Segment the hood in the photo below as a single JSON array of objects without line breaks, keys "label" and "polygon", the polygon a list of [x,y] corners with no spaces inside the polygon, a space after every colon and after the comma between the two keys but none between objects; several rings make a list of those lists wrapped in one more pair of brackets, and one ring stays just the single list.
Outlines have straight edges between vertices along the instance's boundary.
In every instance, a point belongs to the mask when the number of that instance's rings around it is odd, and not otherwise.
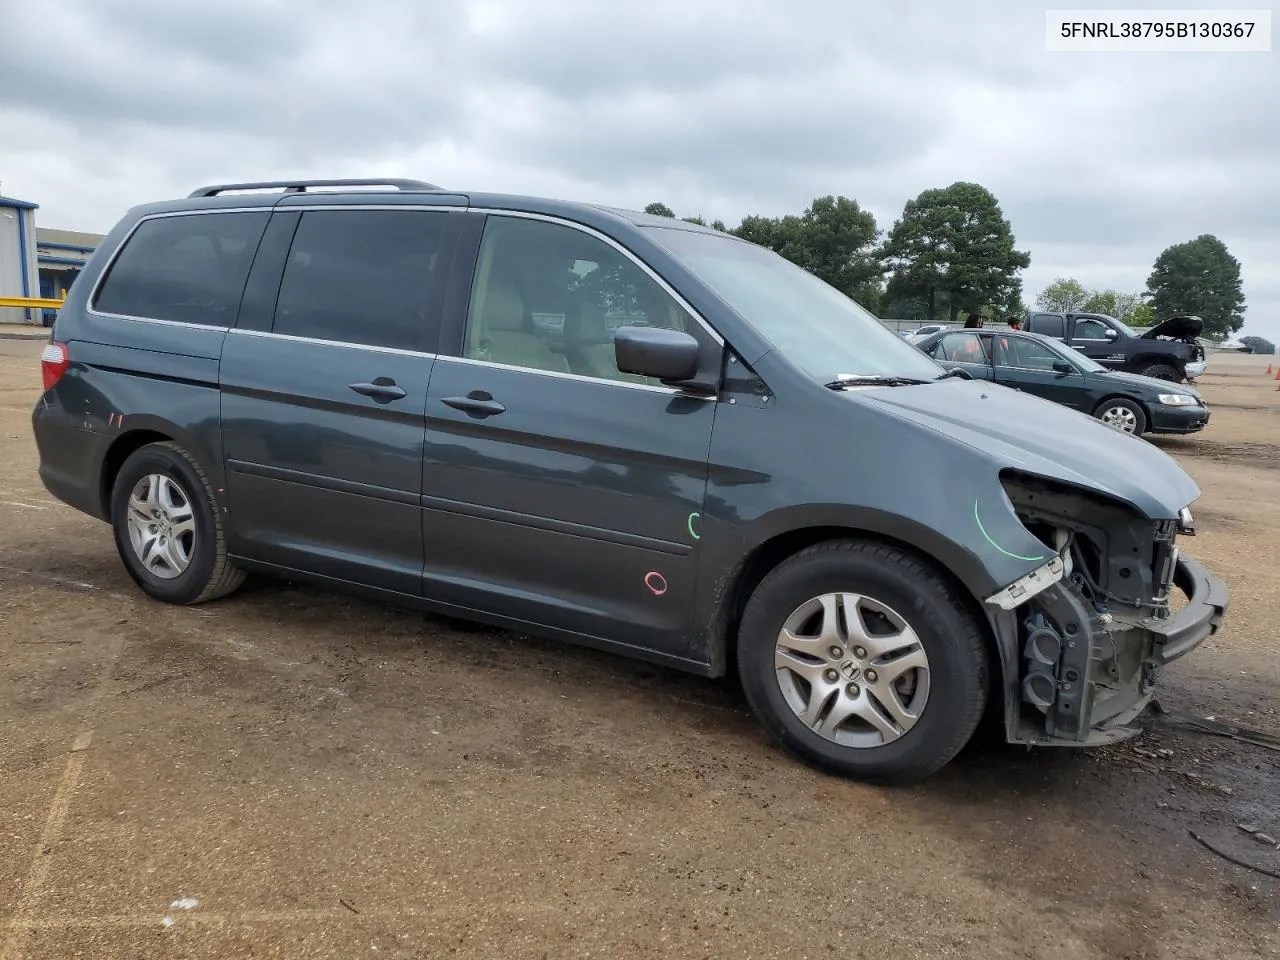
[{"label": "hood", "polygon": [[933,384],[848,391],[844,394],[856,402],[869,404],[984,453],[1001,469],[1008,467],[1100,492],[1128,503],[1150,519],[1176,519],[1179,510],[1200,497],[1199,487],[1173,459],[1151,443],[1102,424],[1096,419],[1047,400],[987,382],[950,380]]},{"label": "hood", "polygon": [[1203,329],[1203,322],[1200,317],[1187,315],[1172,317],[1161,322],[1142,334],[1142,339],[1155,339],[1159,337],[1166,337],[1176,339],[1193,339],[1199,336]]},{"label": "hood", "polygon": [[1185,383],[1175,383],[1165,380],[1119,371],[1096,371],[1086,374],[1090,379],[1110,383],[1133,390],[1144,390],[1154,394],[1182,393],[1192,395],[1203,402],[1203,399],[1196,389]]}]

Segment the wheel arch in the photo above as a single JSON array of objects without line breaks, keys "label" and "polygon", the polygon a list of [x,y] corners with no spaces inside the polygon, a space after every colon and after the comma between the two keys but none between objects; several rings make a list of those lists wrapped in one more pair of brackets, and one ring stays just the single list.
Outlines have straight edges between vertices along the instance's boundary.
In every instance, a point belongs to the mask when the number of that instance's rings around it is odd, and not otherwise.
[{"label": "wheel arch", "polygon": [[1184,373],[1186,363],[1180,357],[1163,353],[1141,352],[1133,357],[1129,364],[1132,368],[1136,369],[1152,365],[1159,365],[1171,367],[1180,373]]},{"label": "wheel arch", "polygon": [[1092,415],[1096,417],[1105,405],[1116,400],[1124,400],[1132,403],[1136,405],[1141,409],[1149,426],[1151,419],[1151,410],[1147,403],[1141,399],[1127,394],[1119,393],[1113,393],[1105,396],[1093,408]]},{"label": "wheel arch", "polygon": [[990,684],[988,709],[1003,709],[1007,690],[1009,660],[998,641],[992,616],[982,600],[998,589],[967,550],[914,523],[900,521],[891,525],[866,518],[832,518],[826,522],[792,525],[773,531],[753,544],[733,571],[720,598],[712,623],[710,659],[712,675],[732,675],[736,669],[736,634],[745,606],[755,588],[772,570],[793,555],[816,544],[839,539],[857,539],[893,547],[917,559],[953,589],[980,630],[992,674],[1000,680]]},{"label": "wheel arch", "polygon": [[212,477],[220,473],[219,466],[191,433],[164,419],[143,415],[124,417],[125,425],[118,436],[114,438],[104,453],[99,473],[98,499],[102,518],[111,521],[111,497],[115,482],[124,463],[134,452],[151,443],[175,442],[185,448]]}]

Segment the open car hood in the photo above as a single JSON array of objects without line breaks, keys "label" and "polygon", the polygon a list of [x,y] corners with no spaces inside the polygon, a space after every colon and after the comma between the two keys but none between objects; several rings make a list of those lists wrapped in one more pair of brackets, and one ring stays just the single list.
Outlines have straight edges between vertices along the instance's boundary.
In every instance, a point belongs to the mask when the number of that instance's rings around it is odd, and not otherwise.
[{"label": "open car hood", "polygon": [[1142,334],[1142,339],[1155,339],[1159,337],[1166,337],[1176,339],[1193,339],[1199,336],[1203,329],[1203,320],[1197,316],[1186,315],[1168,318]]},{"label": "open car hood", "polygon": [[848,397],[875,404],[920,427],[930,429],[985,453],[1001,467],[1010,467],[1099,492],[1128,503],[1151,519],[1175,519],[1181,509],[1200,497],[1200,487],[1169,455],[1145,440],[1116,430],[1096,419],[1047,400],[984,381],[952,380],[933,384],[850,391]]}]

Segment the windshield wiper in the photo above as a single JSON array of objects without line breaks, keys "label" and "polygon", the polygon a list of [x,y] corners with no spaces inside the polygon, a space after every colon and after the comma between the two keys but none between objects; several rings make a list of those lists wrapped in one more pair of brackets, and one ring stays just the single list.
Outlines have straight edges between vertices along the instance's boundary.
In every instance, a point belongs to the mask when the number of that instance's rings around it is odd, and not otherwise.
[{"label": "windshield wiper", "polygon": [[823,385],[829,389],[837,390],[855,386],[886,385],[891,386],[918,385],[927,383],[931,381],[908,377],[880,375],[850,375],[839,375],[833,380]]}]

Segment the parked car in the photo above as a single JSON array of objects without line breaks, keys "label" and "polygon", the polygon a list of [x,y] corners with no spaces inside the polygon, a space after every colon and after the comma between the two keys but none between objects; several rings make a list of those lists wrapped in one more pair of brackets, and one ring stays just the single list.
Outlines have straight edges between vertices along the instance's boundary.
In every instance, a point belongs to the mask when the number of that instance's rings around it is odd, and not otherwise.
[{"label": "parked car", "polygon": [[1201,395],[1191,387],[1149,377],[1111,371],[1052,338],[1033,333],[1009,331],[961,330],[938,333],[916,346],[948,368],[959,368],[970,376],[1026,392],[1088,414],[1121,431],[1137,435],[1148,433],[1188,434],[1204,429],[1211,414]]},{"label": "parked car", "polygon": [[1025,330],[1058,339],[1109,369],[1175,382],[1193,380],[1204,372],[1206,357],[1204,348],[1197,339],[1203,328],[1202,318],[1191,316],[1172,317],[1139,334],[1118,319],[1102,314],[1036,312],[1029,315]]},{"label": "parked car", "polygon": [[[1200,489],[1167,454],[1051,403],[954,376],[839,292],[770,250],[691,223],[585,204],[446,190],[418,181],[356,181],[226,184],[129,210],[96,250],[59,314],[41,358],[45,388],[32,414],[43,482],[57,498],[110,524],[123,565],[148,597],[190,605],[229,595],[250,572],[275,575],[639,657],[715,678],[735,669],[760,723],[795,756],[847,776],[897,783],[928,776],[958,753],[989,707],[1013,743],[1083,746],[1123,739],[1152,695],[1161,665],[1188,653],[1219,628],[1228,602],[1225,584],[1180,549]],[[1169,602],[1175,586],[1189,601],[1175,613]]]},{"label": "parked car", "polygon": [[950,329],[955,329],[954,325],[948,324],[926,324],[911,331],[903,335],[907,342],[913,344],[917,344],[924,339],[940,331]]}]

